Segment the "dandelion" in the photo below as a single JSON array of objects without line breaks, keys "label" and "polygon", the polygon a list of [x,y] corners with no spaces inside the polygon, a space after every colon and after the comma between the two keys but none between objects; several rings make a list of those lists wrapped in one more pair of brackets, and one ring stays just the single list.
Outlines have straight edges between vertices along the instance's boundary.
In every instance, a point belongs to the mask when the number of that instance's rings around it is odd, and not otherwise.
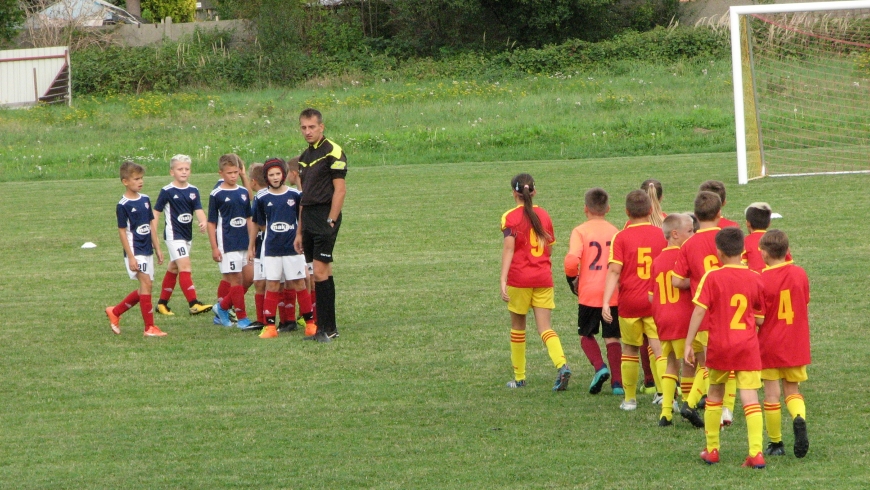
[{"label": "dandelion", "polygon": [[708,73],[708,71],[706,68],[702,70],[703,75],[705,75],[705,77]]},{"label": "dandelion", "polygon": [[443,127],[442,126],[441,130],[444,131],[447,129]]},{"label": "dandelion", "polygon": [[858,87],[860,86],[859,82],[855,81],[857,82],[853,82],[853,86]]},{"label": "dandelion", "polygon": [[356,125],[355,123],[355,127],[358,128],[359,126],[358,122]]},{"label": "dandelion", "polygon": [[266,125],[270,125],[270,121],[268,120],[266,120],[265,123]]}]

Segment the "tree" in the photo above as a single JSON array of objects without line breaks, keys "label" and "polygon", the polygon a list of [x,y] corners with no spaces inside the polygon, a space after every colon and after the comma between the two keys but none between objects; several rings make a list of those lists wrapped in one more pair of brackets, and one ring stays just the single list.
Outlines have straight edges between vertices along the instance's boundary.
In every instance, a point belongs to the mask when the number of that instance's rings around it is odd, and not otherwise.
[{"label": "tree", "polygon": [[0,0],[0,43],[10,41],[17,33],[25,16],[24,11],[19,7],[18,0]]},{"label": "tree", "polygon": [[149,10],[157,20],[161,20],[167,17],[171,17],[174,22],[191,22],[195,19],[196,5],[196,0],[141,0],[141,11]]}]

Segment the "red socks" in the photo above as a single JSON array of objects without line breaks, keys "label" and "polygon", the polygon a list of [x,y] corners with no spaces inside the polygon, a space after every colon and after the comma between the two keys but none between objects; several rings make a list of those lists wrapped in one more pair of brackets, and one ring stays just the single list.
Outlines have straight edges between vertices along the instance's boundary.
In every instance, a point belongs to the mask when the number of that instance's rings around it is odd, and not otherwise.
[{"label": "red socks", "polygon": [[299,303],[299,310],[303,317],[307,321],[313,319],[313,294],[309,293],[307,289],[304,289],[296,292],[296,297]]},{"label": "red socks", "polygon": [[261,294],[255,293],[255,299],[256,317],[258,322],[265,324],[264,308],[265,302],[265,294]]},{"label": "red socks", "polygon": [[179,280],[181,287],[181,289],[188,303],[190,303],[197,300],[197,296],[195,287],[192,280],[192,276],[191,272],[185,272],[183,271],[179,273]]},{"label": "red socks", "polygon": [[[230,294],[230,289],[231,287],[228,281],[224,280],[221,280],[218,287],[217,292],[217,298],[222,301],[222,300],[228,298]],[[223,303],[221,301],[221,307],[224,308]]]},{"label": "red socks", "polygon": [[622,349],[619,342],[614,342],[606,344],[608,362],[610,366],[611,376],[611,385],[613,386],[617,383],[622,384],[621,367]]},{"label": "red socks", "polygon": [[594,337],[582,336],[580,338],[581,347],[584,353],[592,365],[596,372],[605,366],[600,350],[599,346]]},{"label": "red socks", "polygon": [[159,298],[162,302],[166,303],[170,299],[176,284],[176,282],[178,275],[174,273],[167,271],[163,279]]},{"label": "red socks", "polygon": [[[238,319],[243,319],[247,317],[245,310],[245,287],[240,285],[230,287],[231,303],[236,310],[236,314]],[[221,306],[223,309],[223,301]]]},{"label": "red socks", "polygon": [[640,352],[639,355],[644,375],[644,381],[645,385],[648,385],[654,383],[653,375],[648,354],[649,346],[648,340],[646,336],[644,336],[643,344],[640,348]]},{"label": "red socks", "polygon": [[296,318],[296,307],[297,295],[295,290],[291,289],[283,289],[283,307],[281,313],[281,320],[284,322],[295,322]]},{"label": "red socks", "polygon": [[114,307],[113,314],[119,317],[134,306],[140,301],[140,297],[137,289],[130,293],[127,297]]},{"label": "red socks", "polygon": [[139,304],[146,330],[148,327],[154,325],[152,299],[152,295],[148,294],[149,295],[139,295]]},{"label": "red socks", "polygon": [[278,292],[273,292],[267,291],[264,298],[263,315],[265,321],[262,323],[269,325],[274,325],[276,321],[277,312],[282,293]]}]

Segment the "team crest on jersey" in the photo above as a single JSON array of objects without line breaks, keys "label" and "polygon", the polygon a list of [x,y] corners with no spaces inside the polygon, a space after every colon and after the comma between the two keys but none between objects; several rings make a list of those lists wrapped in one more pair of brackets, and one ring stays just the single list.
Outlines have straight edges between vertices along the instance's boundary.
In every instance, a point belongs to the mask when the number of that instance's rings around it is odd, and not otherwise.
[{"label": "team crest on jersey", "polygon": [[247,201],[247,195],[242,193],[241,198],[243,201]]},{"label": "team crest on jersey", "polygon": [[230,222],[230,225],[233,227],[238,228],[246,226],[246,222],[245,218],[239,217],[235,217],[237,218],[233,218]]},{"label": "team crest on jersey", "polygon": [[190,192],[189,197],[191,200],[195,200],[196,196],[196,194],[195,193],[191,193]]},{"label": "team crest on jersey", "polygon": [[270,225],[271,230],[277,233],[281,233],[289,231],[294,229],[295,225],[290,224],[282,222],[275,222]]},{"label": "team crest on jersey", "polygon": [[289,199],[287,200],[288,206],[293,207],[295,205],[295,201],[293,199]]},{"label": "team crest on jersey", "polygon": [[180,223],[187,224],[192,222],[192,215],[188,213],[186,213],[178,216],[178,220]]},{"label": "team crest on jersey", "polygon": [[146,202],[144,205],[146,209],[149,209],[150,207],[149,203]]},{"label": "team crest on jersey", "polygon": [[136,232],[137,234],[141,235],[145,235],[150,234],[150,225],[148,224],[144,224],[137,227]]}]

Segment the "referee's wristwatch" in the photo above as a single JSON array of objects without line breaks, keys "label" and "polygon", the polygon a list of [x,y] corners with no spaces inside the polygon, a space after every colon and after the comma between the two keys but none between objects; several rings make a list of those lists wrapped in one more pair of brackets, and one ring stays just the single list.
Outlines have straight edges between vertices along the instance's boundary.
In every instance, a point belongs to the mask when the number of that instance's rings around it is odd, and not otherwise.
[{"label": "referee's wristwatch", "polygon": [[331,226],[332,226],[337,222],[331,218],[327,218],[326,222]]}]

